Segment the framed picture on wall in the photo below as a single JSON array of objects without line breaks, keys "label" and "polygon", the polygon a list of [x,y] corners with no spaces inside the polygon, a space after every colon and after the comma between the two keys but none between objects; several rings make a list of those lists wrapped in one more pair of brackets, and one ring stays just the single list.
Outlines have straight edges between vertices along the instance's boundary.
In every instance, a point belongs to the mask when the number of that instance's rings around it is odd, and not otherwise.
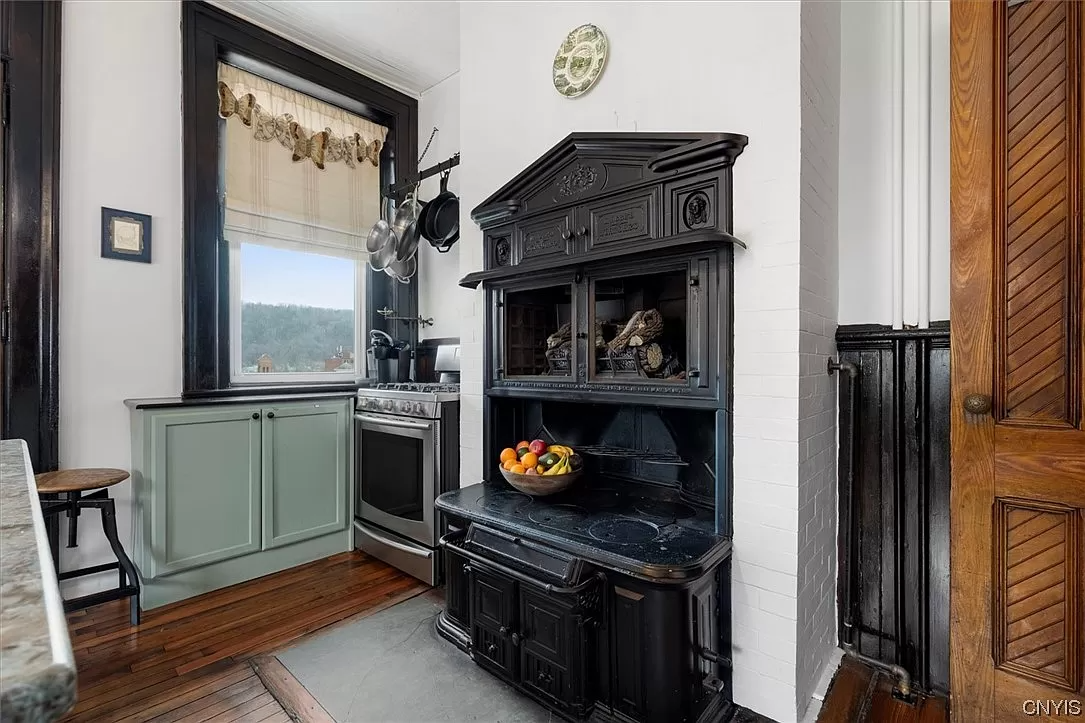
[{"label": "framed picture on wall", "polygon": [[112,208],[102,207],[102,228],[101,253],[102,257],[147,263],[151,263],[151,231],[152,221],[151,216]]}]

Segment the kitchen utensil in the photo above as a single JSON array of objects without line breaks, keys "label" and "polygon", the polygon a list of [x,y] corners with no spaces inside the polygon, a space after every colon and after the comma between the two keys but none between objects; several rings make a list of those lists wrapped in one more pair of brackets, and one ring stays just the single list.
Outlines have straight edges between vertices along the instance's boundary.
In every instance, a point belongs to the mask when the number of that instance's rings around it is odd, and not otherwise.
[{"label": "kitchen utensil", "polygon": [[374,253],[379,251],[387,244],[394,241],[394,234],[390,225],[384,219],[380,219],[373,226],[367,238],[366,245],[367,252]]},{"label": "kitchen utensil", "polygon": [[422,235],[435,248],[442,253],[447,252],[458,239],[459,233],[459,198],[447,188],[450,171],[445,171],[441,177],[441,193],[425,205],[419,218],[418,223]]},{"label": "kitchen utensil", "polygon": [[397,238],[395,259],[402,262],[407,260],[415,254],[419,241],[419,229],[417,223],[422,207],[418,202],[414,190],[407,195],[397,211],[391,227]]},{"label": "kitchen utensil", "polygon": [[534,475],[518,474],[499,468],[500,473],[507,482],[516,489],[531,496],[545,496],[555,494],[569,488],[581,475],[583,470],[576,470],[567,474],[557,475]]},{"label": "kitchen utensil", "polygon": [[369,259],[370,266],[375,270],[385,270],[390,263],[395,260],[397,243],[393,232],[392,231],[393,239],[387,243],[377,251],[370,254]]},{"label": "kitchen utensil", "polygon": [[405,260],[393,260],[384,271],[401,283],[407,284],[417,271],[417,256],[413,255]]}]

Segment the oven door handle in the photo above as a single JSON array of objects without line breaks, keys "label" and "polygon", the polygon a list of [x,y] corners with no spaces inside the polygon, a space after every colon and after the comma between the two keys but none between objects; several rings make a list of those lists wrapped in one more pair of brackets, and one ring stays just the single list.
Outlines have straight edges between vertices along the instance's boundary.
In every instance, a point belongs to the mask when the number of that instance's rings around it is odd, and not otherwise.
[{"label": "oven door handle", "polygon": [[381,543],[410,554],[428,559],[432,557],[434,551],[430,550],[424,550],[407,545],[380,534],[355,521],[354,527],[358,530],[375,540]]},{"label": "oven door handle", "polygon": [[362,414],[355,414],[354,419],[361,422],[367,422],[382,425],[388,427],[393,427],[424,430],[428,430],[433,426],[429,423],[419,423],[401,420]]}]

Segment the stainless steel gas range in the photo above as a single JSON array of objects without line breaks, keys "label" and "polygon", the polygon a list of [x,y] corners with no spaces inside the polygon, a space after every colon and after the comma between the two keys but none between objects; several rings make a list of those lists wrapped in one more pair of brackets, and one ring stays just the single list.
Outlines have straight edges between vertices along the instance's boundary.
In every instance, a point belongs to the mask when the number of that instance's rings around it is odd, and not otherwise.
[{"label": "stainless steel gas range", "polygon": [[432,585],[438,584],[440,567],[438,556],[439,516],[434,509],[434,499],[442,493],[459,487],[459,384],[432,384],[398,383],[359,389],[355,412],[357,508],[355,512],[355,539],[356,547]]}]

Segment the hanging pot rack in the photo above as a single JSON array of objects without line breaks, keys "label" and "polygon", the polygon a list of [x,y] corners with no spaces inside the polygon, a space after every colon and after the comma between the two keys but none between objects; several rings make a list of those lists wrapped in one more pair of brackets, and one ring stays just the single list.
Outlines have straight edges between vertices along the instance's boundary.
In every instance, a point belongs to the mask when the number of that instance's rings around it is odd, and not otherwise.
[{"label": "hanging pot rack", "polygon": [[383,194],[384,197],[393,199],[398,198],[400,194],[417,186],[421,181],[448,171],[460,164],[460,154],[457,153],[446,160],[422,170],[416,176],[409,176],[401,182],[397,184],[388,186]]}]

